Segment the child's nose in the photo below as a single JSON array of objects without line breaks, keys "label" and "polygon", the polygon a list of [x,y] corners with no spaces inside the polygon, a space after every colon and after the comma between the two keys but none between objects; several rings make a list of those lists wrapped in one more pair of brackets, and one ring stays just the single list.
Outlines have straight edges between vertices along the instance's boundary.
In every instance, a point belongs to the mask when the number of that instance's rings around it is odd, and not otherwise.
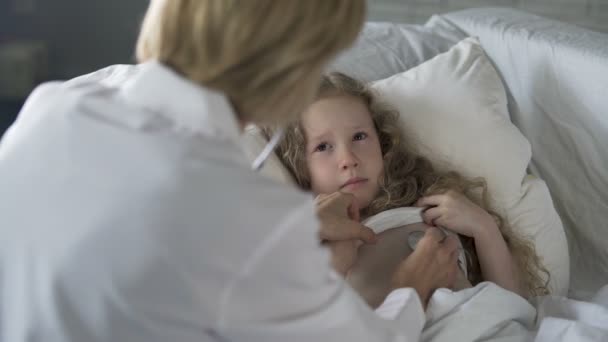
[{"label": "child's nose", "polygon": [[341,159],[340,167],[345,170],[345,169],[358,167],[359,163],[357,158],[353,152],[347,149],[346,148],[343,152]]}]

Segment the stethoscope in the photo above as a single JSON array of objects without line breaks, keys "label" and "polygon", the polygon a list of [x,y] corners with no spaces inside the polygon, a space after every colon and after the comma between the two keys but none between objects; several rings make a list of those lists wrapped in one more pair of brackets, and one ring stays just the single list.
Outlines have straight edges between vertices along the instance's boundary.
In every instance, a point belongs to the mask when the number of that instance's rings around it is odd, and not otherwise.
[{"label": "stethoscope", "polygon": [[259,172],[262,168],[265,162],[270,156],[282,138],[284,134],[285,130],[281,127],[276,130],[270,140],[266,145],[262,151],[256,158],[253,162],[251,166],[255,172]]}]

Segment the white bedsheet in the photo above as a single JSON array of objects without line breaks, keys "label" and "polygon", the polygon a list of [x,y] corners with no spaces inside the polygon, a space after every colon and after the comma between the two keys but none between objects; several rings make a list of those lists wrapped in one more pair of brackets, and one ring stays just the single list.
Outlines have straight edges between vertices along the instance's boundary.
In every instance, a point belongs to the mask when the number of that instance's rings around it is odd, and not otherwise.
[{"label": "white bedsheet", "polygon": [[375,23],[371,22],[366,24],[364,29],[353,46],[339,55],[327,69],[334,71],[339,71],[361,80],[368,82],[384,79],[397,73],[405,71],[416,66],[438,54],[448,51],[451,47],[465,36],[463,33],[455,31],[453,27],[438,26],[434,28],[427,28],[421,25],[382,23]]},{"label": "white bedsheet", "polygon": [[420,341],[444,342],[459,341],[537,341],[541,342],[600,341],[608,341],[608,286],[604,287],[592,302],[581,302],[561,297],[540,297],[534,300],[533,305],[514,293],[505,290],[492,283],[484,282],[473,288],[457,292],[444,289],[438,290],[432,297],[427,310],[427,321]]},{"label": "white bedsheet", "polygon": [[602,285],[608,283],[608,116],[608,35],[505,8],[486,8],[453,12],[432,18],[426,26],[452,26],[468,35],[478,36],[485,50],[499,71],[510,93],[509,106],[512,120],[530,141],[533,155],[530,171],[546,181],[564,225],[569,243],[571,262],[571,297],[588,298]]}]

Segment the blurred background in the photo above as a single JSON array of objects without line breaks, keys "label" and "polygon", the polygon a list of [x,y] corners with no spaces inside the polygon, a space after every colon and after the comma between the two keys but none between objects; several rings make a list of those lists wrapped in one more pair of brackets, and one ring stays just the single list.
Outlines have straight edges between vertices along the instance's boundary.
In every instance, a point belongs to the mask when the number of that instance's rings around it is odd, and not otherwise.
[{"label": "blurred background", "polygon": [[368,0],[369,7],[369,19],[374,20],[423,24],[433,14],[442,13],[477,7],[511,7],[550,18],[571,23],[597,31],[608,32],[608,0]]},{"label": "blurred background", "polygon": [[[33,87],[43,81],[67,79],[90,72],[108,65],[134,62],[133,49],[139,26],[149,0],[0,0],[0,136],[13,120]],[[368,0],[369,8],[368,19],[374,21],[388,21],[413,24],[423,24],[431,15],[468,8],[493,6],[518,8],[522,10],[608,33],[608,0]]]}]

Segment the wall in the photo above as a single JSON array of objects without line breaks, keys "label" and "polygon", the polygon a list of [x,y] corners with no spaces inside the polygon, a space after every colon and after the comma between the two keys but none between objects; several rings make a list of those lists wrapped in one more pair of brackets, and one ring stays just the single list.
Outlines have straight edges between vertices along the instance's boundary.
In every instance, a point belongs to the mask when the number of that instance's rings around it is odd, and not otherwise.
[{"label": "wall", "polygon": [[[66,79],[87,73],[111,64],[134,62],[134,46],[140,24],[148,4],[149,0],[0,0],[0,47],[3,42],[18,39],[29,39],[45,42],[48,47],[48,79]],[[0,137],[13,120],[23,104],[23,98],[14,98],[10,99],[0,99]]]},{"label": "wall", "polygon": [[[2,0],[0,6],[0,39],[30,39],[46,41],[49,49],[49,78],[67,78],[82,74],[110,64],[133,62],[133,48],[141,20],[149,0]],[[14,10],[23,2],[34,4],[33,9],[20,12]]]},{"label": "wall", "polygon": [[599,31],[608,32],[608,0],[368,0],[369,8],[369,19],[377,21],[388,21],[408,23],[424,23],[431,15],[473,7],[512,7],[543,16],[568,22]]},{"label": "wall", "polygon": [[[13,37],[42,40],[48,43],[49,49],[50,78],[67,78],[85,73],[110,64],[133,62],[133,49],[140,22],[149,0],[1,0],[0,5],[0,40]],[[369,0],[369,19],[414,23],[424,23],[431,15],[470,7],[487,6],[507,6],[521,9],[549,17],[574,23],[594,29],[608,32],[608,0]],[[17,13],[13,10],[20,4],[34,4],[34,10],[23,13]]]}]

